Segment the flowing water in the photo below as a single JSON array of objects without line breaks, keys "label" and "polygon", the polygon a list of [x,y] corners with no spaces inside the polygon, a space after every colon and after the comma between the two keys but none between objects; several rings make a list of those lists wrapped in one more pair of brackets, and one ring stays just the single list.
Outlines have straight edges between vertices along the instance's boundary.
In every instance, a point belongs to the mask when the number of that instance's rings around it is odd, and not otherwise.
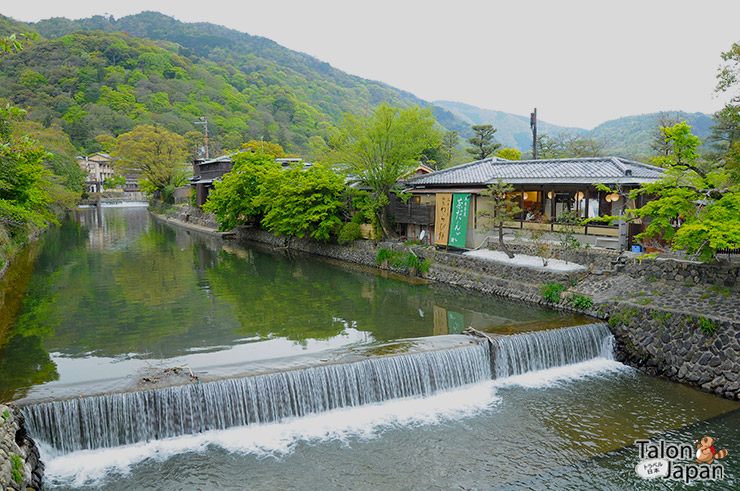
[{"label": "flowing water", "polygon": [[[418,489],[443,488],[548,489],[672,489],[685,486],[677,482],[641,480],[634,471],[639,459],[634,441],[645,438],[687,444],[708,434],[729,450],[722,481],[691,484],[688,489],[737,489],[740,485],[740,405],[661,379],[645,376],[613,360],[612,338],[606,325],[435,285],[419,285],[258,248],[235,248],[151,222],[144,211],[90,210],[43,239],[33,276],[16,275],[29,293],[21,305],[10,302],[14,314],[4,316],[0,377],[0,390],[21,398],[32,435],[40,445],[49,489]],[[164,366],[186,363],[202,376],[183,385],[130,392],[155,350]],[[491,347],[457,334],[467,324],[495,334]],[[96,395],[114,388],[125,392]]]}]

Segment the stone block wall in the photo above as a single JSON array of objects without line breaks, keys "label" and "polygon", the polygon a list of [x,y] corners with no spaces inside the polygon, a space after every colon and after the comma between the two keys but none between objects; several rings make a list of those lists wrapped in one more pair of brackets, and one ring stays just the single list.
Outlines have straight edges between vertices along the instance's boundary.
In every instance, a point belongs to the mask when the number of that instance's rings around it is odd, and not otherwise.
[{"label": "stone block wall", "polygon": [[720,288],[728,288],[732,291],[740,292],[740,264],[718,263],[707,264],[693,261],[673,259],[647,259],[642,261],[637,258],[630,258],[625,264],[625,272],[631,275],[646,278],[667,280],[682,283],[707,284],[715,285]]},{"label": "stone block wall", "polygon": [[43,473],[43,465],[40,460],[38,449],[33,441],[27,435],[23,416],[16,407],[0,404],[0,489],[7,490],[25,490],[30,489],[37,490],[41,488]]},{"label": "stone block wall", "polygon": [[618,360],[652,375],[661,375],[678,382],[696,386],[707,392],[711,392],[730,399],[740,399],[740,321],[709,319],[702,316],[633,305],[627,306],[619,302],[610,302],[599,306],[599,314],[608,320],[616,341],[616,351]]}]

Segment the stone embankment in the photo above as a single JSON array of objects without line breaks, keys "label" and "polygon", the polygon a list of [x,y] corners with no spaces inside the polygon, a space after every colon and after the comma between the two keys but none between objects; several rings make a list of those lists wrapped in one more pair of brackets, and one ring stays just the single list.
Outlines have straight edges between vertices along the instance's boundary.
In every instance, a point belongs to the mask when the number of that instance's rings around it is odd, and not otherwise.
[{"label": "stone embankment", "polygon": [[[378,249],[385,248],[405,253],[411,251],[421,259],[432,261],[423,278],[488,293],[569,310],[579,310],[565,300],[580,294],[592,300],[593,305],[580,311],[608,321],[616,339],[617,359],[648,373],[691,385],[727,398],[740,399],[740,265],[727,263],[709,265],[691,261],[667,259],[643,259],[637,254],[597,249],[553,250],[554,257],[582,264],[587,270],[568,273],[508,265],[421,246],[408,247],[397,242],[379,243],[359,240],[350,246],[318,243],[312,240],[282,237],[257,229],[247,228],[237,231],[238,239],[374,267]],[[551,281],[566,286],[561,303],[551,304],[543,299],[540,287]],[[533,253],[532,244],[514,244],[508,246],[516,253]],[[409,273],[405,268],[385,267],[400,273]]]},{"label": "stone embankment", "polygon": [[23,417],[16,407],[0,404],[0,489],[7,490],[26,490],[31,489],[36,490],[41,488],[43,472],[43,465],[40,460],[38,449],[33,441],[27,435]]}]

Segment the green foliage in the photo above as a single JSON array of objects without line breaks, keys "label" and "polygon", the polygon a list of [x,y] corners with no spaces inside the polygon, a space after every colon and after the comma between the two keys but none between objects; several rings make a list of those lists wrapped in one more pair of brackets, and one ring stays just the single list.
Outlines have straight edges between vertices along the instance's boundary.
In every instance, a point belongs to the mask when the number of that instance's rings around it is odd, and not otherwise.
[{"label": "green foliage", "polygon": [[472,129],[475,135],[467,140],[473,146],[465,150],[474,157],[477,160],[483,160],[495,152],[502,145],[493,141],[496,130],[491,124],[483,124],[481,125],[473,125],[471,129]]},{"label": "green foliage", "polygon": [[699,328],[701,329],[703,334],[708,337],[712,336],[716,333],[717,327],[712,321],[704,317],[700,317],[697,322]]},{"label": "green foliage", "polygon": [[112,156],[117,157],[116,166],[120,173],[130,173],[140,176],[140,187],[150,193],[156,191],[163,191],[167,186],[176,187],[185,184],[189,167],[185,162],[187,155],[185,141],[181,136],[171,132],[160,126],[140,125],[130,132],[122,134],[116,138]]},{"label": "green foliage", "polygon": [[580,294],[574,294],[569,300],[575,308],[582,310],[590,309],[593,305],[593,301],[590,297]]},{"label": "green foliage", "polygon": [[500,148],[494,152],[494,156],[509,160],[521,160],[521,151],[515,148]]},{"label": "green foliage", "polygon": [[245,152],[236,155],[233,159],[234,164],[231,171],[223,176],[222,180],[215,183],[215,189],[209,194],[207,202],[203,206],[204,210],[215,214],[219,222],[220,230],[230,230],[236,227],[260,220],[264,212],[264,207],[255,203],[260,191],[260,186],[268,172],[280,170],[280,166],[275,163],[271,155],[260,153]]},{"label": "green foliage", "polygon": [[360,182],[369,187],[372,192],[371,201],[376,215],[380,214],[379,219],[384,236],[394,236],[385,208],[390,193],[395,190],[399,179],[414,168],[423,152],[430,147],[440,146],[441,134],[435,127],[435,120],[431,109],[422,109],[415,107],[403,110],[383,103],[370,117],[362,118],[345,113],[343,124],[336,130],[331,139],[330,144],[333,150],[329,156],[329,161],[340,165]]},{"label": "green foliage", "polygon": [[10,414],[8,410],[4,410],[2,414],[3,422],[2,420],[3,425],[4,423],[10,416]]},{"label": "green foliage", "polygon": [[422,274],[428,271],[433,261],[426,259],[420,261],[417,255],[410,251],[406,254],[398,251],[382,248],[378,250],[376,257],[376,264],[380,267],[386,260],[389,266],[397,268],[406,268],[410,271],[415,271],[420,274]]},{"label": "green foliage", "polygon": [[555,303],[560,303],[561,293],[565,290],[565,286],[559,283],[555,282],[549,282],[540,286],[540,289],[543,299],[548,302]]},{"label": "green foliage", "polygon": [[673,148],[669,155],[656,158],[655,162],[666,169],[665,177],[658,182],[646,185],[631,194],[633,198],[641,194],[651,195],[656,197],[638,210],[627,210],[638,217],[650,217],[650,222],[644,233],[637,236],[638,240],[653,238],[660,238],[668,242],[674,250],[680,250],[703,261],[713,260],[718,249],[740,247],[740,187],[732,182],[727,173],[722,170],[711,170],[704,165],[698,152],[700,140],[692,134],[690,126],[684,122],[663,129],[666,140]]},{"label": "green foliage", "polygon": [[[104,189],[116,189],[120,188],[124,185],[126,181],[126,177],[122,175],[114,175],[113,177],[104,179]],[[172,187],[173,191],[174,193],[174,187]]]},{"label": "green foliage", "polygon": [[301,164],[284,170],[274,167],[268,169],[260,186],[258,195],[253,199],[254,206],[263,208],[264,214],[260,224],[266,229],[276,233],[301,237],[307,234],[317,240],[327,242],[336,228],[341,224],[340,212],[342,205],[341,196],[345,186],[343,176],[320,164],[316,164],[306,171]]},{"label": "green foliage", "polygon": [[489,185],[486,191],[481,192],[481,195],[488,196],[487,204],[487,208],[478,212],[477,215],[482,221],[480,226],[485,230],[498,230],[499,240],[499,244],[502,250],[507,254],[509,258],[513,258],[514,254],[509,250],[504,241],[503,236],[503,227],[506,222],[512,220],[516,214],[522,211],[512,193],[514,189],[512,185],[505,183],[499,179],[496,183]]},{"label": "green foliage", "polygon": [[566,251],[579,248],[581,244],[576,238],[576,227],[582,225],[582,220],[576,216],[574,212],[568,210],[558,215],[555,222],[559,225],[555,231],[556,236],[559,238],[561,245]]},{"label": "green foliage", "polygon": [[11,454],[11,474],[12,478],[16,483],[20,485],[23,479],[23,464],[22,460],[20,456],[15,454]]},{"label": "green foliage", "polygon": [[537,136],[538,158],[548,159],[567,158],[594,157],[603,155],[604,149],[606,145],[605,141],[592,137],[563,130],[553,136],[543,133]]},{"label": "green foliage", "polygon": [[362,238],[362,234],[360,224],[353,222],[346,223],[343,225],[338,237],[338,244],[346,244]]}]

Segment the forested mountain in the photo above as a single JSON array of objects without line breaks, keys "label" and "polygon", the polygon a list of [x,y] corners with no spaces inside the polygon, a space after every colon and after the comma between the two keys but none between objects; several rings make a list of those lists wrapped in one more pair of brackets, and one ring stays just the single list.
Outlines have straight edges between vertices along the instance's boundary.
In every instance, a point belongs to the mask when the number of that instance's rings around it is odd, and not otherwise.
[{"label": "forested mountain", "polygon": [[662,113],[654,113],[625,117],[603,123],[586,133],[592,137],[606,143],[605,152],[610,155],[617,155],[644,160],[654,154],[649,145],[662,115],[666,120],[679,122],[685,120],[692,128],[693,134],[704,140],[711,134],[712,116],[702,113],[688,113],[681,111],[666,111]]},{"label": "forested mountain", "polygon": [[[153,11],[118,19],[99,17],[74,21],[58,18],[27,25],[0,17],[0,32],[36,31],[42,36],[20,55],[7,57],[0,66],[0,96],[28,108],[31,119],[47,125],[57,123],[68,132],[77,148],[90,152],[98,149],[94,138],[100,134],[118,135],[139,124],[157,123],[182,135],[201,129],[193,124],[200,117],[207,117],[212,140],[223,149],[238,148],[239,144],[251,139],[275,141],[290,151],[310,156],[311,143],[320,144],[316,139],[327,137],[329,128],[340,120],[343,113],[364,114],[383,102],[400,107],[431,104],[384,84],[349,75],[307,55],[287,49],[270,40],[206,23],[187,24]],[[466,134],[469,126],[444,109],[434,108],[439,124]]]},{"label": "forested mountain", "polygon": [[[311,157],[313,148],[320,147],[329,134],[329,128],[339,122],[344,113],[367,114],[382,102],[402,107],[431,105],[407,92],[342,72],[311,56],[284,48],[271,40],[208,23],[184,23],[155,11],[119,18],[97,16],[79,20],[55,18],[28,25],[0,16],[0,35],[28,31],[37,32],[42,36],[19,55],[6,56],[0,65],[0,96],[28,109],[30,118],[48,128],[55,124],[64,130],[80,153],[101,150],[94,138],[102,134],[116,136],[138,125],[156,123],[187,137],[195,145],[203,129],[193,123],[202,117],[207,118],[214,152],[236,148],[251,139],[275,141],[291,152]],[[471,135],[471,124],[492,124],[497,130],[496,141],[524,152],[531,151],[531,135],[528,117],[446,101],[434,102],[436,120],[448,130],[457,130],[464,139]],[[604,153],[642,159],[650,155],[650,142],[659,114],[648,114],[608,121],[591,130],[563,127],[540,120],[538,132],[553,135],[563,131],[604,141]],[[680,119],[685,118],[700,138],[709,136],[710,115],[678,113]]]},{"label": "forested mountain", "polygon": [[[505,112],[481,108],[458,102],[448,101],[434,101],[434,104],[450,111],[469,125],[491,124],[496,128],[495,139],[505,147],[516,148],[523,152],[532,151],[532,135],[529,116],[523,116]],[[565,130],[581,133],[587,131],[579,128],[568,128],[544,122],[539,120],[539,131],[548,131],[553,133]]]},{"label": "forested mountain", "polygon": [[[553,136],[562,132],[591,138],[604,143],[603,154],[633,158],[645,161],[653,155],[650,144],[661,117],[678,122],[685,120],[693,129],[693,133],[703,140],[711,134],[712,116],[702,113],[688,113],[681,111],[667,111],[662,113],[654,113],[630,116],[604,122],[590,131],[581,128],[563,127],[540,120],[538,124],[538,133]],[[523,152],[530,152],[532,147],[532,136],[529,117],[499,111],[484,109],[458,102],[444,101],[435,101],[434,104],[447,109],[455,115],[469,124],[492,124],[497,130],[495,137],[503,146],[516,148]]]}]

